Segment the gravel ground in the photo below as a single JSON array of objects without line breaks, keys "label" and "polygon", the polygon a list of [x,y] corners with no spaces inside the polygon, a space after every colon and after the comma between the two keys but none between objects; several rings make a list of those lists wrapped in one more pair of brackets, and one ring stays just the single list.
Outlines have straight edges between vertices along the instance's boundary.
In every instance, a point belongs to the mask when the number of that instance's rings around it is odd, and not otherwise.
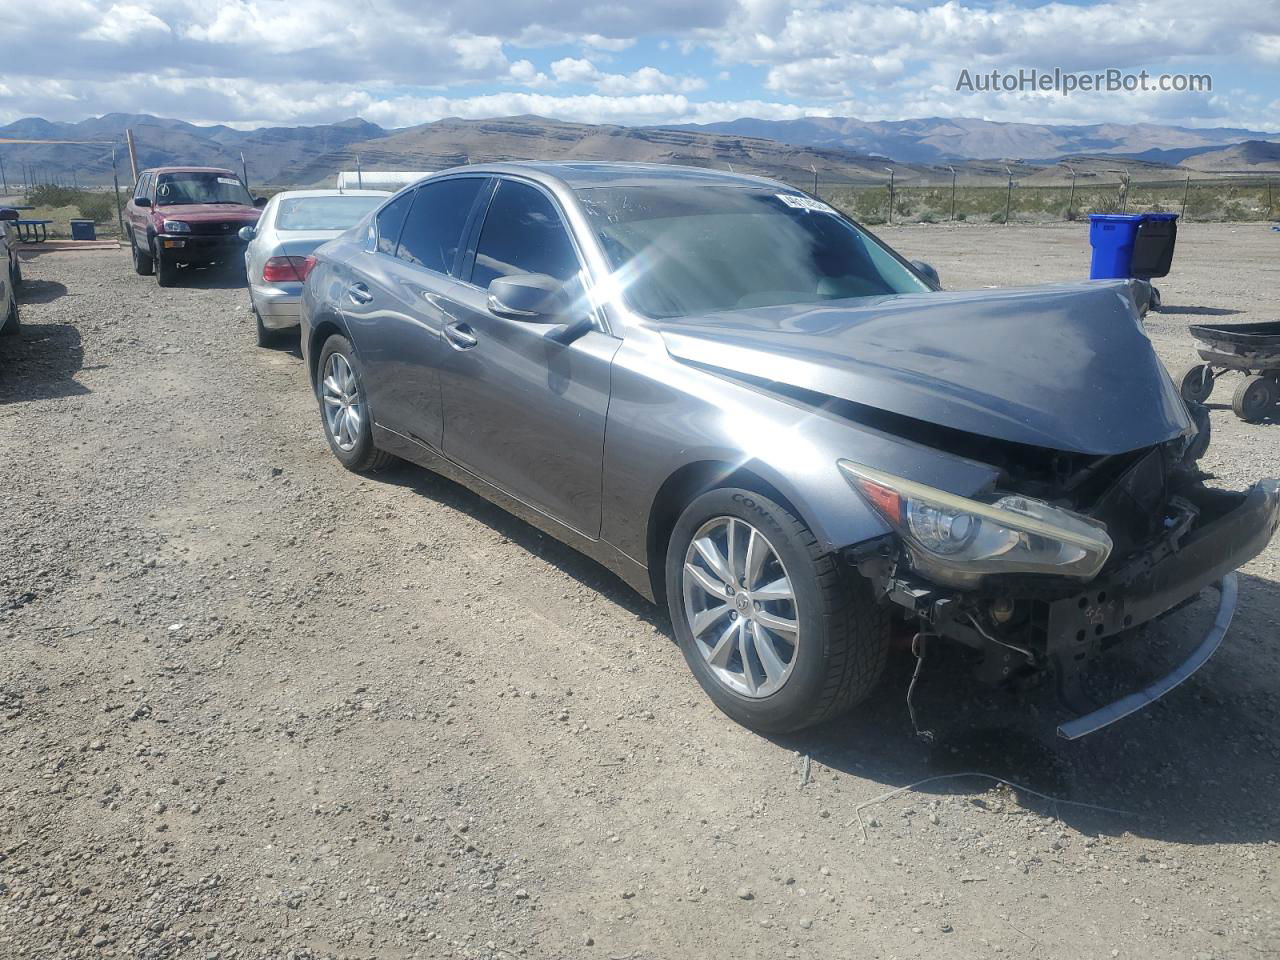
[{"label": "gravel ground", "polygon": [[[663,617],[598,567],[456,486],[407,465],[367,479],[343,471],[327,451],[297,351],[256,349],[244,293],[233,279],[200,273],[176,290],[133,275],[125,252],[47,254],[27,262],[23,339],[0,341],[0,451],[0,957],[390,957],[685,958],[1258,957],[1279,953],[1277,545],[1242,572],[1240,608],[1227,644],[1200,674],[1154,708],[1078,744],[1054,740],[1060,707],[1042,691],[1006,694],[981,687],[942,649],[931,655],[917,698],[932,743],[914,737],[902,698],[913,661],[898,650],[881,693],[850,719],[804,735],[771,741],[734,726],[712,708],[686,670]],[[1164,360],[1176,368],[1194,356],[1184,327],[1207,316],[1272,320],[1280,238],[1260,226],[1192,225],[1184,231],[1162,312],[1147,324]],[[907,254],[932,261],[950,287],[1071,279],[1088,263],[1084,227],[889,227],[881,232]],[[1108,682],[1125,687],[1185,654],[1212,615],[1212,595],[1132,638],[1113,658]],[[1208,464],[1231,487],[1280,471],[1276,426],[1245,426],[1217,405]],[[892,788],[962,770],[1004,776],[1066,803],[974,779],[937,781],[869,805]]]}]

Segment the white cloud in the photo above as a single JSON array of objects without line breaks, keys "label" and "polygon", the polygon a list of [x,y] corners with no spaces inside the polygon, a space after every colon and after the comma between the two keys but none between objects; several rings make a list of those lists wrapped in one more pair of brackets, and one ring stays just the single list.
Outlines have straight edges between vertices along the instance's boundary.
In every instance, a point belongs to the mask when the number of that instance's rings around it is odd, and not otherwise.
[{"label": "white cloud", "polygon": [[[329,121],[360,113],[380,122],[413,123],[448,113],[542,112],[577,119],[661,122],[744,116],[861,115],[871,119],[934,115],[1059,122],[1153,118],[1168,122],[1280,128],[1273,76],[1280,61],[1280,25],[1252,0],[1106,0],[1088,5],[1049,0],[804,0],[651,0],[646,4],[586,4],[578,0],[504,0],[423,8],[416,0],[44,0],[10,4],[3,20],[7,50],[42,50],[44,80],[34,84],[13,57],[0,60],[0,119],[40,113],[66,120],[116,109],[243,124]],[[1251,72],[1244,89],[1162,96],[999,94],[963,97],[954,88],[959,71],[1058,66],[1068,70],[1146,67],[1156,72]],[[159,65],[159,77],[138,73],[138,64]]]}]

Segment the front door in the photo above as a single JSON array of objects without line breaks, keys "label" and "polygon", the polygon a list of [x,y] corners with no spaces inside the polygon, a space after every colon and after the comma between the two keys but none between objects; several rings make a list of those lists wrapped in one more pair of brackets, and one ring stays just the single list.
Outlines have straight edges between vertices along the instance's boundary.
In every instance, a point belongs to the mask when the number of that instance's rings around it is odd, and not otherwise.
[{"label": "front door", "polygon": [[[550,196],[528,182],[499,180],[480,230],[468,284],[460,284],[449,308],[452,314],[445,331],[449,347],[441,370],[445,417],[444,451],[447,456],[509,494],[580,533],[596,539],[600,531],[602,462],[611,362],[621,341],[596,329],[569,344],[558,344],[544,336],[557,324],[521,322],[493,315],[487,307],[487,288],[493,277],[538,272],[581,287],[581,264],[558,209]],[[583,300],[578,303],[583,315],[590,311]]]}]

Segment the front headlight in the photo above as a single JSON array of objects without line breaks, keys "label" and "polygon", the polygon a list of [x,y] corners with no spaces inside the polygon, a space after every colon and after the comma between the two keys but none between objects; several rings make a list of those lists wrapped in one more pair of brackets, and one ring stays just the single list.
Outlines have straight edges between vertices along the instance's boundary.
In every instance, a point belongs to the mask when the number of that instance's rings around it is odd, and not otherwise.
[{"label": "front headlight", "polygon": [[165,233],[190,233],[191,229],[190,225],[184,221],[172,220],[164,220],[162,225]]},{"label": "front headlight", "polygon": [[1104,525],[1088,517],[1022,496],[1008,494],[990,503],[969,499],[842,459],[837,466],[856,491],[904,538],[913,566],[932,579],[955,585],[972,585],[980,575],[1000,573],[1048,573],[1088,580],[1097,575],[1111,553],[1112,543]]}]

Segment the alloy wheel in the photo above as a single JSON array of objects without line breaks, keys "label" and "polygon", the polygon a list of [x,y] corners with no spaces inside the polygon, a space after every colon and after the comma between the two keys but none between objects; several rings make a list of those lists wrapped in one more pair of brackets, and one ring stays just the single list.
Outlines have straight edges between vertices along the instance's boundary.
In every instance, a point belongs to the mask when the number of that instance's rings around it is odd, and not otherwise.
[{"label": "alloy wheel", "polygon": [[798,608],[790,579],[777,551],[761,532],[740,518],[723,516],[708,521],[696,532],[686,554],[683,572],[684,612],[695,643],[717,680],[733,692],[751,698],[763,698],[777,692],[788,681],[796,662],[800,640]]},{"label": "alloy wheel", "polygon": [[354,449],[359,439],[363,418],[363,406],[360,399],[358,383],[354,372],[346,357],[339,353],[332,353],[327,360],[321,386],[323,410],[330,435],[337,446],[345,452]]}]

